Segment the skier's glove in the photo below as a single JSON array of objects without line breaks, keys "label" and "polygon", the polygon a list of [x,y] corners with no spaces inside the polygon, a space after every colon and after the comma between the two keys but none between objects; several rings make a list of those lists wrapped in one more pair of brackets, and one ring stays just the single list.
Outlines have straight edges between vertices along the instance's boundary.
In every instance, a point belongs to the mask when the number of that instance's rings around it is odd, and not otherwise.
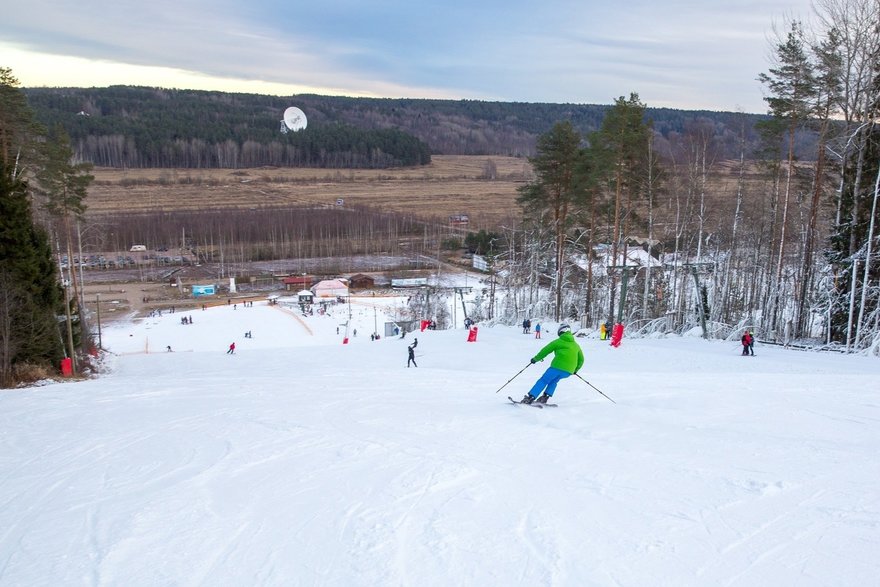
[{"label": "skier's glove", "polygon": [[535,364],[537,362],[533,357],[531,360],[530,358],[530,363],[533,364]]}]

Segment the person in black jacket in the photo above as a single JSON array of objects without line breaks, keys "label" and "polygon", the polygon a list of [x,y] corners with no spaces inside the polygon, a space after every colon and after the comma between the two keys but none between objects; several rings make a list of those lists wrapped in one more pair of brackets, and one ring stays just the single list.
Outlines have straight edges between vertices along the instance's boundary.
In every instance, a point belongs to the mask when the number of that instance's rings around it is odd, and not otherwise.
[{"label": "person in black jacket", "polygon": [[411,362],[414,367],[417,367],[414,350],[416,344],[415,341],[412,345],[408,346],[408,357],[407,368],[409,368]]}]

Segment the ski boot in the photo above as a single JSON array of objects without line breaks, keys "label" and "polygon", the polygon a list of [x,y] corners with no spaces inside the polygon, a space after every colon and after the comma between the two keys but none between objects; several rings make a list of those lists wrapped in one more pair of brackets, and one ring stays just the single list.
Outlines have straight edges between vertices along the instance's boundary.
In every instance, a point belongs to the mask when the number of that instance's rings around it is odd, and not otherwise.
[{"label": "ski boot", "polygon": [[520,403],[527,404],[532,404],[535,399],[534,397],[527,393],[523,398]]},{"label": "ski boot", "polygon": [[546,394],[543,394],[537,398],[536,403],[545,404],[547,404],[549,399],[552,397]]}]

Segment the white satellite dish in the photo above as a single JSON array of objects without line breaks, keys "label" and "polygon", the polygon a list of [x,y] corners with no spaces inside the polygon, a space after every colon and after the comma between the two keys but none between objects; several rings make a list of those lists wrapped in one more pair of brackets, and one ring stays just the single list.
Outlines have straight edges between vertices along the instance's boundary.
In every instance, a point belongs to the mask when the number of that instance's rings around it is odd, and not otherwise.
[{"label": "white satellite dish", "polygon": [[282,132],[287,132],[288,130],[296,132],[305,129],[307,125],[307,120],[306,116],[302,110],[296,107],[289,107],[284,111],[282,125]]}]

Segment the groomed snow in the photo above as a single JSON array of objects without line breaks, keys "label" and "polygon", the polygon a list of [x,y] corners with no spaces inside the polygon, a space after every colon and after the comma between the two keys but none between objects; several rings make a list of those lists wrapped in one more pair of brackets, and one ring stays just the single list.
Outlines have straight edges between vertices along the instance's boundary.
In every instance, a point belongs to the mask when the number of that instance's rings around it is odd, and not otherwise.
[{"label": "groomed snow", "polygon": [[532,366],[496,393],[556,331],[549,322],[540,341],[514,327],[480,327],[477,343],[467,343],[464,329],[418,333],[417,368],[406,369],[407,347],[414,335],[370,341],[369,335],[385,316],[366,301],[352,305],[358,336],[341,345],[348,306],[339,307],[333,315],[303,317],[264,302],[189,312],[194,324],[182,326],[179,313],[103,329],[104,346],[113,351],[107,374],[95,380],[0,392],[0,585],[465,586],[855,586],[878,585],[880,542],[880,363],[875,359],[756,346],[757,357],[741,357],[738,345],[691,338],[627,340],[616,350],[594,338],[579,339],[587,357],[582,376],[617,402],[613,404],[575,377],[562,381],[556,395],[560,407],[541,410],[508,404],[507,394],[520,398],[550,361]]}]

